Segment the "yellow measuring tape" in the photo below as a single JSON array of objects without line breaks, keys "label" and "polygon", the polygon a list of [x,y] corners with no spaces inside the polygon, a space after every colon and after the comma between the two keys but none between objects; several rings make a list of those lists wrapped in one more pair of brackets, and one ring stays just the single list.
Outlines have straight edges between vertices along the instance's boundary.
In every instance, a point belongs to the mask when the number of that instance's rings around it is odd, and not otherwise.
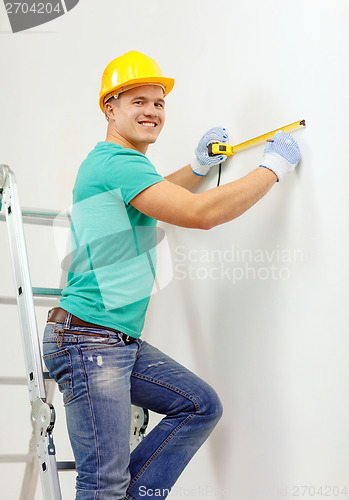
[{"label": "yellow measuring tape", "polygon": [[223,143],[213,143],[208,146],[208,152],[209,156],[213,156],[219,154],[223,154],[229,156],[233,155],[236,152],[263,141],[273,138],[278,131],[288,132],[302,126],[305,126],[305,120],[301,120],[277,129],[244,142],[234,146]]}]

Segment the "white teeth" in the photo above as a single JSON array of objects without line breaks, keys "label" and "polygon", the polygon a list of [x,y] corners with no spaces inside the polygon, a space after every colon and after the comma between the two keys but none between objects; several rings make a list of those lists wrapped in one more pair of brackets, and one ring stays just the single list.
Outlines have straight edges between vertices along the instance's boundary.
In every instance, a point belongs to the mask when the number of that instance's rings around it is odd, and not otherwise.
[{"label": "white teeth", "polygon": [[155,123],[149,122],[141,122],[142,125],[150,127],[155,127]]}]

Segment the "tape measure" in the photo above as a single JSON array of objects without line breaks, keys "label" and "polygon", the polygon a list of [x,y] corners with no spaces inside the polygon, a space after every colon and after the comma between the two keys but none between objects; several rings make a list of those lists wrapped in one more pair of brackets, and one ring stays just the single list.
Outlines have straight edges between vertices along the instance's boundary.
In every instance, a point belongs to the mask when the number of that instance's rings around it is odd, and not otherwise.
[{"label": "tape measure", "polygon": [[305,120],[301,120],[277,129],[244,142],[234,146],[223,143],[213,143],[209,144],[208,149],[208,155],[211,156],[222,154],[229,156],[231,156],[236,152],[263,141],[273,138],[278,131],[288,132],[302,126],[305,126]]}]

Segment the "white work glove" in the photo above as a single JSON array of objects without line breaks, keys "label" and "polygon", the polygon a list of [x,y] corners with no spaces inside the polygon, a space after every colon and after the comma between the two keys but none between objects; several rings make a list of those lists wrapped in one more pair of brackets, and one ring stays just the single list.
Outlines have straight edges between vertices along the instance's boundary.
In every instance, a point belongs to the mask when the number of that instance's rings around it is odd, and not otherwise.
[{"label": "white work glove", "polygon": [[269,142],[264,151],[264,156],[263,161],[260,166],[261,167],[267,168],[275,173],[278,177],[278,181],[291,172],[297,165],[301,157],[297,143],[291,135],[287,134],[282,131],[278,131],[275,136],[273,142]]},{"label": "white work glove", "polygon": [[217,142],[226,143],[228,136],[226,129],[221,127],[215,127],[208,130],[205,134],[201,139],[195,151],[196,157],[192,160],[190,164],[193,171],[196,175],[201,176],[206,176],[209,171],[213,166],[221,163],[227,159],[227,155],[220,155],[208,156],[208,146],[210,143]]}]

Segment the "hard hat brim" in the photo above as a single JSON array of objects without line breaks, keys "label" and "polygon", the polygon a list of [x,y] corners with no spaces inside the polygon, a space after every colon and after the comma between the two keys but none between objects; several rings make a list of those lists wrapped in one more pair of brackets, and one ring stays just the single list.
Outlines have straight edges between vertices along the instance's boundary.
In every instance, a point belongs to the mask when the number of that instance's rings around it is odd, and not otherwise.
[{"label": "hard hat brim", "polygon": [[173,88],[175,80],[171,78],[161,77],[150,77],[146,78],[139,78],[132,80],[127,81],[127,85],[123,84],[121,85],[117,85],[106,92],[101,92],[99,100],[99,106],[104,114],[104,105],[106,98],[110,98],[112,95],[119,94],[126,91],[139,86],[157,84],[161,86],[165,89],[165,95],[169,94]]}]

